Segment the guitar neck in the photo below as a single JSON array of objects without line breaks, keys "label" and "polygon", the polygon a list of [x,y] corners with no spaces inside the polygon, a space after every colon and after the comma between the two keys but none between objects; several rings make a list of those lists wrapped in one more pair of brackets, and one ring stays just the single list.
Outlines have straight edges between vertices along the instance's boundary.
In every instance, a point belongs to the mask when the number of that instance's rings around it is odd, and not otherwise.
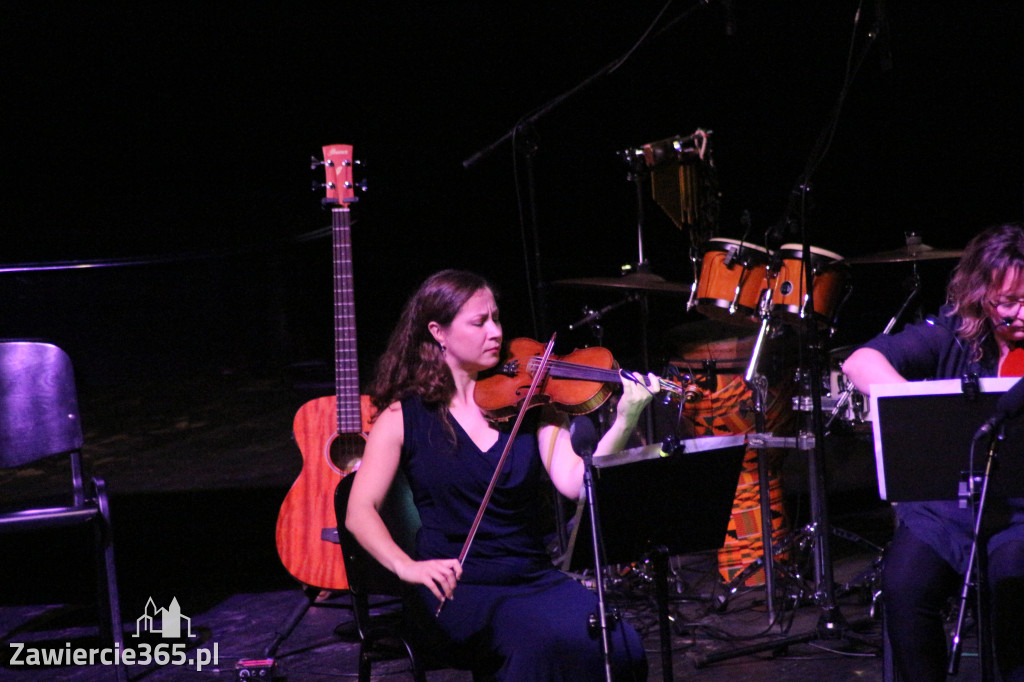
[{"label": "guitar neck", "polygon": [[338,433],[360,433],[362,424],[360,401],[357,346],[350,221],[350,210],[346,204],[332,208],[334,266],[335,342],[335,361],[337,412]]}]

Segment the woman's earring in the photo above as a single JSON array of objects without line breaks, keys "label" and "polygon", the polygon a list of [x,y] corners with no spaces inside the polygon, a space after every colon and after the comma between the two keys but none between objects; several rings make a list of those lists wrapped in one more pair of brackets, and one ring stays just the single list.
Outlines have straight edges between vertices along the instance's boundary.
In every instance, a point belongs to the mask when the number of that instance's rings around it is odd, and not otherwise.
[{"label": "woman's earring", "polygon": [[446,346],[443,344],[439,344],[439,347],[442,354],[443,356],[446,352]]}]

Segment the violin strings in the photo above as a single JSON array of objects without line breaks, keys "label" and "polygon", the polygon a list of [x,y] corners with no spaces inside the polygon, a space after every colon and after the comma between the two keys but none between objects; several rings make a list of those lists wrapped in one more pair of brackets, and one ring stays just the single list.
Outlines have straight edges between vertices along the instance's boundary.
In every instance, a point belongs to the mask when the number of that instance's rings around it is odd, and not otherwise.
[{"label": "violin strings", "polygon": [[[565,360],[552,359],[548,364],[548,371],[561,370],[566,378],[573,379],[581,379],[587,381],[604,381],[604,378],[593,378],[612,375],[629,377],[633,381],[637,381],[629,374],[621,375],[620,372],[570,363]],[[677,395],[683,395],[683,387],[659,376],[656,381],[661,389]],[[531,375],[536,372],[540,358],[536,355],[529,358],[527,365],[527,370]],[[592,376],[587,376],[589,372]]]}]

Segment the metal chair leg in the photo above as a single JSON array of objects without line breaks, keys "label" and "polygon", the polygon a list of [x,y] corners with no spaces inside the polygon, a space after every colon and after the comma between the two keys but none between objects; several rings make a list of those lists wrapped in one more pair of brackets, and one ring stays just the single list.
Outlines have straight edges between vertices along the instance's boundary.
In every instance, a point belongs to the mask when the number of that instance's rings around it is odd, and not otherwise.
[{"label": "metal chair leg", "polygon": [[[99,514],[94,527],[96,545],[98,602],[100,606],[103,635],[110,639],[117,650],[124,651],[124,637],[117,580],[111,518],[105,484],[102,479],[94,478],[93,483]],[[117,682],[126,682],[127,674],[123,665],[117,665],[114,670]]]}]

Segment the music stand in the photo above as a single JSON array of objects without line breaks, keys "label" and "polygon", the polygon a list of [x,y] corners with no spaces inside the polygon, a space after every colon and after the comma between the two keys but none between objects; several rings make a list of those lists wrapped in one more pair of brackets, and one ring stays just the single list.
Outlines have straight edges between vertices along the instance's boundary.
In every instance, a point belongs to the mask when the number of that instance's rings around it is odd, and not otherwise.
[{"label": "music stand", "polygon": [[[603,561],[608,564],[629,563],[650,554],[654,556],[663,666],[666,679],[671,680],[671,652],[667,600],[667,556],[721,548],[724,544],[746,448],[744,435],[706,437],[684,440],[671,448],[659,444],[626,450],[593,459],[593,486],[598,512],[598,533],[603,542]],[[585,510],[578,523],[569,566],[576,571],[595,566],[589,511]]]},{"label": "music stand", "polygon": [[[957,379],[871,386],[871,404],[880,496],[890,501],[959,500],[962,507],[970,505],[974,518],[974,537],[961,591],[957,625],[951,641],[948,675],[957,674],[961,652],[961,636],[972,577],[976,588],[979,645],[983,680],[995,680],[987,604],[987,578],[984,566],[985,541],[982,535],[982,525],[988,493],[1001,497],[1024,495],[1024,428],[1020,419],[1006,421],[994,439],[978,439],[975,435],[982,424],[997,411],[996,405],[1000,396],[1018,382],[1018,378],[982,378],[976,384]],[[999,475],[992,476],[997,450],[1009,452],[1010,457],[998,459]]]},{"label": "music stand", "polygon": [[[956,379],[871,385],[870,401],[879,492],[881,498],[893,502],[933,500],[958,500],[961,496],[962,483],[970,467],[970,451],[973,434],[993,414],[998,397],[1017,382],[1019,378],[980,378],[977,395],[965,393],[962,380]],[[993,496],[1024,496],[1024,424],[1012,419],[1005,424],[1005,439],[1001,451],[999,476],[992,478],[990,492]],[[982,473],[984,454],[980,448],[975,457],[973,476]]]},{"label": "music stand", "polygon": [[[625,563],[639,559],[652,547],[665,546],[671,554],[682,554],[719,548],[723,546],[744,456],[746,451],[744,435],[706,437],[684,440],[668,452],[659,444],[626,450],[593,459],[595,493],[599,500],[599,525],[604,544],[604,560],[609,564]],[[594,565],[586,516],[581,520],[570,566],[573,571]]]}]

